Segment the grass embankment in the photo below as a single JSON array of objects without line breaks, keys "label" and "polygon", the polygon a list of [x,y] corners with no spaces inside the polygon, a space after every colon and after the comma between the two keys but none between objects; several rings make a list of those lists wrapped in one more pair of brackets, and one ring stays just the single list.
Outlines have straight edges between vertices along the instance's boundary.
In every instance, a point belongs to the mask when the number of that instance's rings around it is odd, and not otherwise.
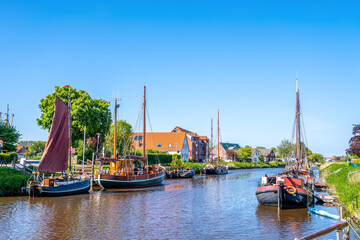
[{"label": "grass embankment", "polygon": [[[349,166],[345,163],[334,163],[325,167],[320,170],[321,176],[327,184],[332,185],[335,189],[335,193],[338,197],[338,198],[350,212],[360,214],[360,209],[353,210],[352,205],[352,201],[356,202],[355,201],[354,197],[358,195],[360,192],[360,168],[356,168]],[[358,170],[359,172],[353,172]],[[349,177],[348,176],[349,173],[351,173]],[[360,198],[359,201],[360,204]]]},{"label": "grass embankment", "polygon": [[29,177],[26,175],[17,170],[8,168],[0,168],[0,197],[7,196],[15,196],[20,195],[20,191],[21,189],[22,183],[26,184],[27,181]]},{"label": "grass embankment", "polygon": [[[240,169],[260,168],[272,168],[281,167],[285,166],[285,163],[281,162],[263,163],[257,163],[237,162],[222,162],[221,160],[220,164],[225,165],[227,165],[231,170]],[[188,162],[174,161],[170,164],[173,166],[181,166],[185,168],[194,168],[194,169],[196,173],[200,173],[201,168],[205,167],[207,165],[211,163],[194,163]]]}]

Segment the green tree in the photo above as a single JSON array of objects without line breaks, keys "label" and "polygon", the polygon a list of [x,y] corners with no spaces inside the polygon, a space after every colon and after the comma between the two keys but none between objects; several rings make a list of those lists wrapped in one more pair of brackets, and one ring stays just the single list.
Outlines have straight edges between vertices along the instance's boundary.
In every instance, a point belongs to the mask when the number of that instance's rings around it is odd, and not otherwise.
[{"label": "green tree", "polygon": [[44,141],[36,141],[34,142],[30,145],[28,147],[29,152],[34,155],[36,156],[37,155],[43,153],[43,152],[45,148],[46,142]]},{"label": "green tree", "polygon": [[324,159],[323,155],[315,153],[314,153],[310,155],[309,156],[308,158],[310,161],[317,162],[323,161],[323,157]]},{"label": "green tree", "polygon": [[264,162],[264,154],[263,156],[262,154],[258,156],[258,161],[260,162]]},{"label": "green tree", "polygon": [[280,144],[277,148],[277,151],[280,157],[286,157],[290,156],[292,149],[293,151],[294,146],[289,140],[285,139],[283,140],[282,140]]},{"label": "green tree", "polygon": [[[111,121],[111,113],[108,107],[108,102],[101,99],[92,99],[86,91],[82,90],[77,90],[74,88],[70,88],[71,96],[71,102],[72,110],[71,108],[72,122],[72,133],[73,147],[78,145],[79,141],[83,139],[84,126],[88,127],[86,134],[89,137],[96,137],[96,133],[100,133],[103,137],[108,133]],[[41,115],[37,120],[38,125],[43,129],[50,130],[54,112],[54,106],[56,95],[65,103],[68,104],[68,96],[69,88],[66,86],[62,88],[55,86],[55,91],[44,98],[40,100],[39,109],[40,107]]]},{"label": "green tree", "polygon": [[18,142],[21,135],[16,129],[14,126],[7,125],[6,123],[0,123],[0,140],[4,141],[3,142],[2,150],[5,151],[10,151],[8,152],[16,151],[16,147]]},{"label": "green tree", "polygon": [[[126,121],[120,120],[118,121],[117,122],[117,142],[118,154],[121,155],[126,154],[124,153],[129,153],[131,149],[130,150],[133,141],[132,137],[133,135],[132,130],[132,126],[128,123]],[[114,126],[115,125],[111,124],[109,133],[106,135],[105,140],[107,148],[107,152],[108,150],[111,155],[113,155],[114,145]]]},{"label": "green tree", "polygon": [[266,149],[266,148],[262,146],[258,146],[255,148],[260,149]]},{"label": "green tree", "polygon": [[236,151],[236,155],[239,160],[239,161],[244,162],[251,156],[251,148],[249,147],[243,147],[245,148],[241,148]]}]

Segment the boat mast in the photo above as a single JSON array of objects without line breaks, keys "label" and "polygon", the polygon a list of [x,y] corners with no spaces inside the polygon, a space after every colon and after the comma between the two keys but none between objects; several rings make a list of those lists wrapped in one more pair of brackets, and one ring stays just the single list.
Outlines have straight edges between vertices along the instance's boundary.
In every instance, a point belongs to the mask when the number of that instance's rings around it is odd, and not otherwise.
[{"label": "boat mast", "polygon": [[296,156],[299,164],[300,164],[302,156],[301,153],[301,148],[300,143],[301,145],[300,127],[300,109],[299,92],[298,82],[298,78],[296,75]]},{"label": "boat mast", "polygon": [[219,149],[219,108],[218,110],[218,139],[217,154],[218,155],[217,158],[218,156],[217,163],[218,165],[219,163],[220,158]]},{"label": "boat mast", "polygon": [[146,86],[144,86],[144,92],[143,109],[143,154],[142,154],[145,159],[146,140]]},{"label": "boat mast", "polygon": [[69,89],[68,98],[68,108],[69,124],[69,157],[68,162],[69,172],[69,176],[71,176],[71,170],[72,172],[71,163],[72,154],[71,149],[72,144],[71,133],[72,135],[71,126],[72,122],[71,117],[71,88],[69,84],[68,89]]},{"label": "boat mast", "polygon": [[117,143],[117,109],[119,106],[119,104],[117,104],[117,100],[119,99],[115,98],[115,102],[114,113],[115,117],[114,115],[114,158],[116,158],[116,153],[117,147],[116,149]]},{"label": "boat mast", "polygon": [[211,148],[210,157],[212,163],[213,161],[213,156],[212,152],[213,148],[213,119],[211,119]]}]

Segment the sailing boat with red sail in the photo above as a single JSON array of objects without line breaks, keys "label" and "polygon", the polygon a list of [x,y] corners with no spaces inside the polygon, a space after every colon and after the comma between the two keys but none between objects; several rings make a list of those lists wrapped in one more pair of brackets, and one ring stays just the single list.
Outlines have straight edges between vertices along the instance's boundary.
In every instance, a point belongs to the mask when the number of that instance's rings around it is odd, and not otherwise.
[{"label": "sailing boat with red sail", "polygon": [[[89,176],[83,175],[76,177],[71,176],[71,150],[70,128],[71,124],[70,117],[70,108],[56,96],[54,114],[49,136],[47,140],[43,156],[39,165],[38,172],[33,175],[35,181],[29,181],[27,185],[27,192],[32,196],[57,196],[78,194],[83,193],[87,193],[89,190],[91,185]],[[62,176],[56,177],[43,178],[44,174],[51,174],[53,175],[60,172]],[[67,169],[69,171],[67,176],[63,174]],[[70,86],[69,88],[69,97],[70,95]],[[69,106],[70,104],[70,96],[69,98]],[[38,173],[44,173],[41,175]]]}]

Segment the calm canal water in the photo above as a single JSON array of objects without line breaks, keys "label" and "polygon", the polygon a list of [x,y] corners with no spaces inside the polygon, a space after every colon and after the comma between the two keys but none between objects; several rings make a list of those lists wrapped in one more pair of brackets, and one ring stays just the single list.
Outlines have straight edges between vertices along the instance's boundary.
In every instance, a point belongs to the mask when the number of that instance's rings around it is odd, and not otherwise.
[{"label": "calm canal water", "polygon": [[[328,226],[337,221],[311,214],[305,209],[279,211],[275,208],[258,205],[255,195],[256,188],[260,178],[266,173],[272,176],[283,169],[251,169],[230,171],[230,174],[222,176],[197,176],[193,179],[183,180],[166,180],[163,186],[143,191],[122,192],[118,191],[104,191],[94,190],[89,194],[73,196],[52,198],[37,198],[29,199],[28,197],[0,198],[0,225],[2,229],[0,233],[0,239],[294,239]],[[335,207],[316,206],[332,213],[338,213]],[[335,233],[325,237],[336,239]]]}]

